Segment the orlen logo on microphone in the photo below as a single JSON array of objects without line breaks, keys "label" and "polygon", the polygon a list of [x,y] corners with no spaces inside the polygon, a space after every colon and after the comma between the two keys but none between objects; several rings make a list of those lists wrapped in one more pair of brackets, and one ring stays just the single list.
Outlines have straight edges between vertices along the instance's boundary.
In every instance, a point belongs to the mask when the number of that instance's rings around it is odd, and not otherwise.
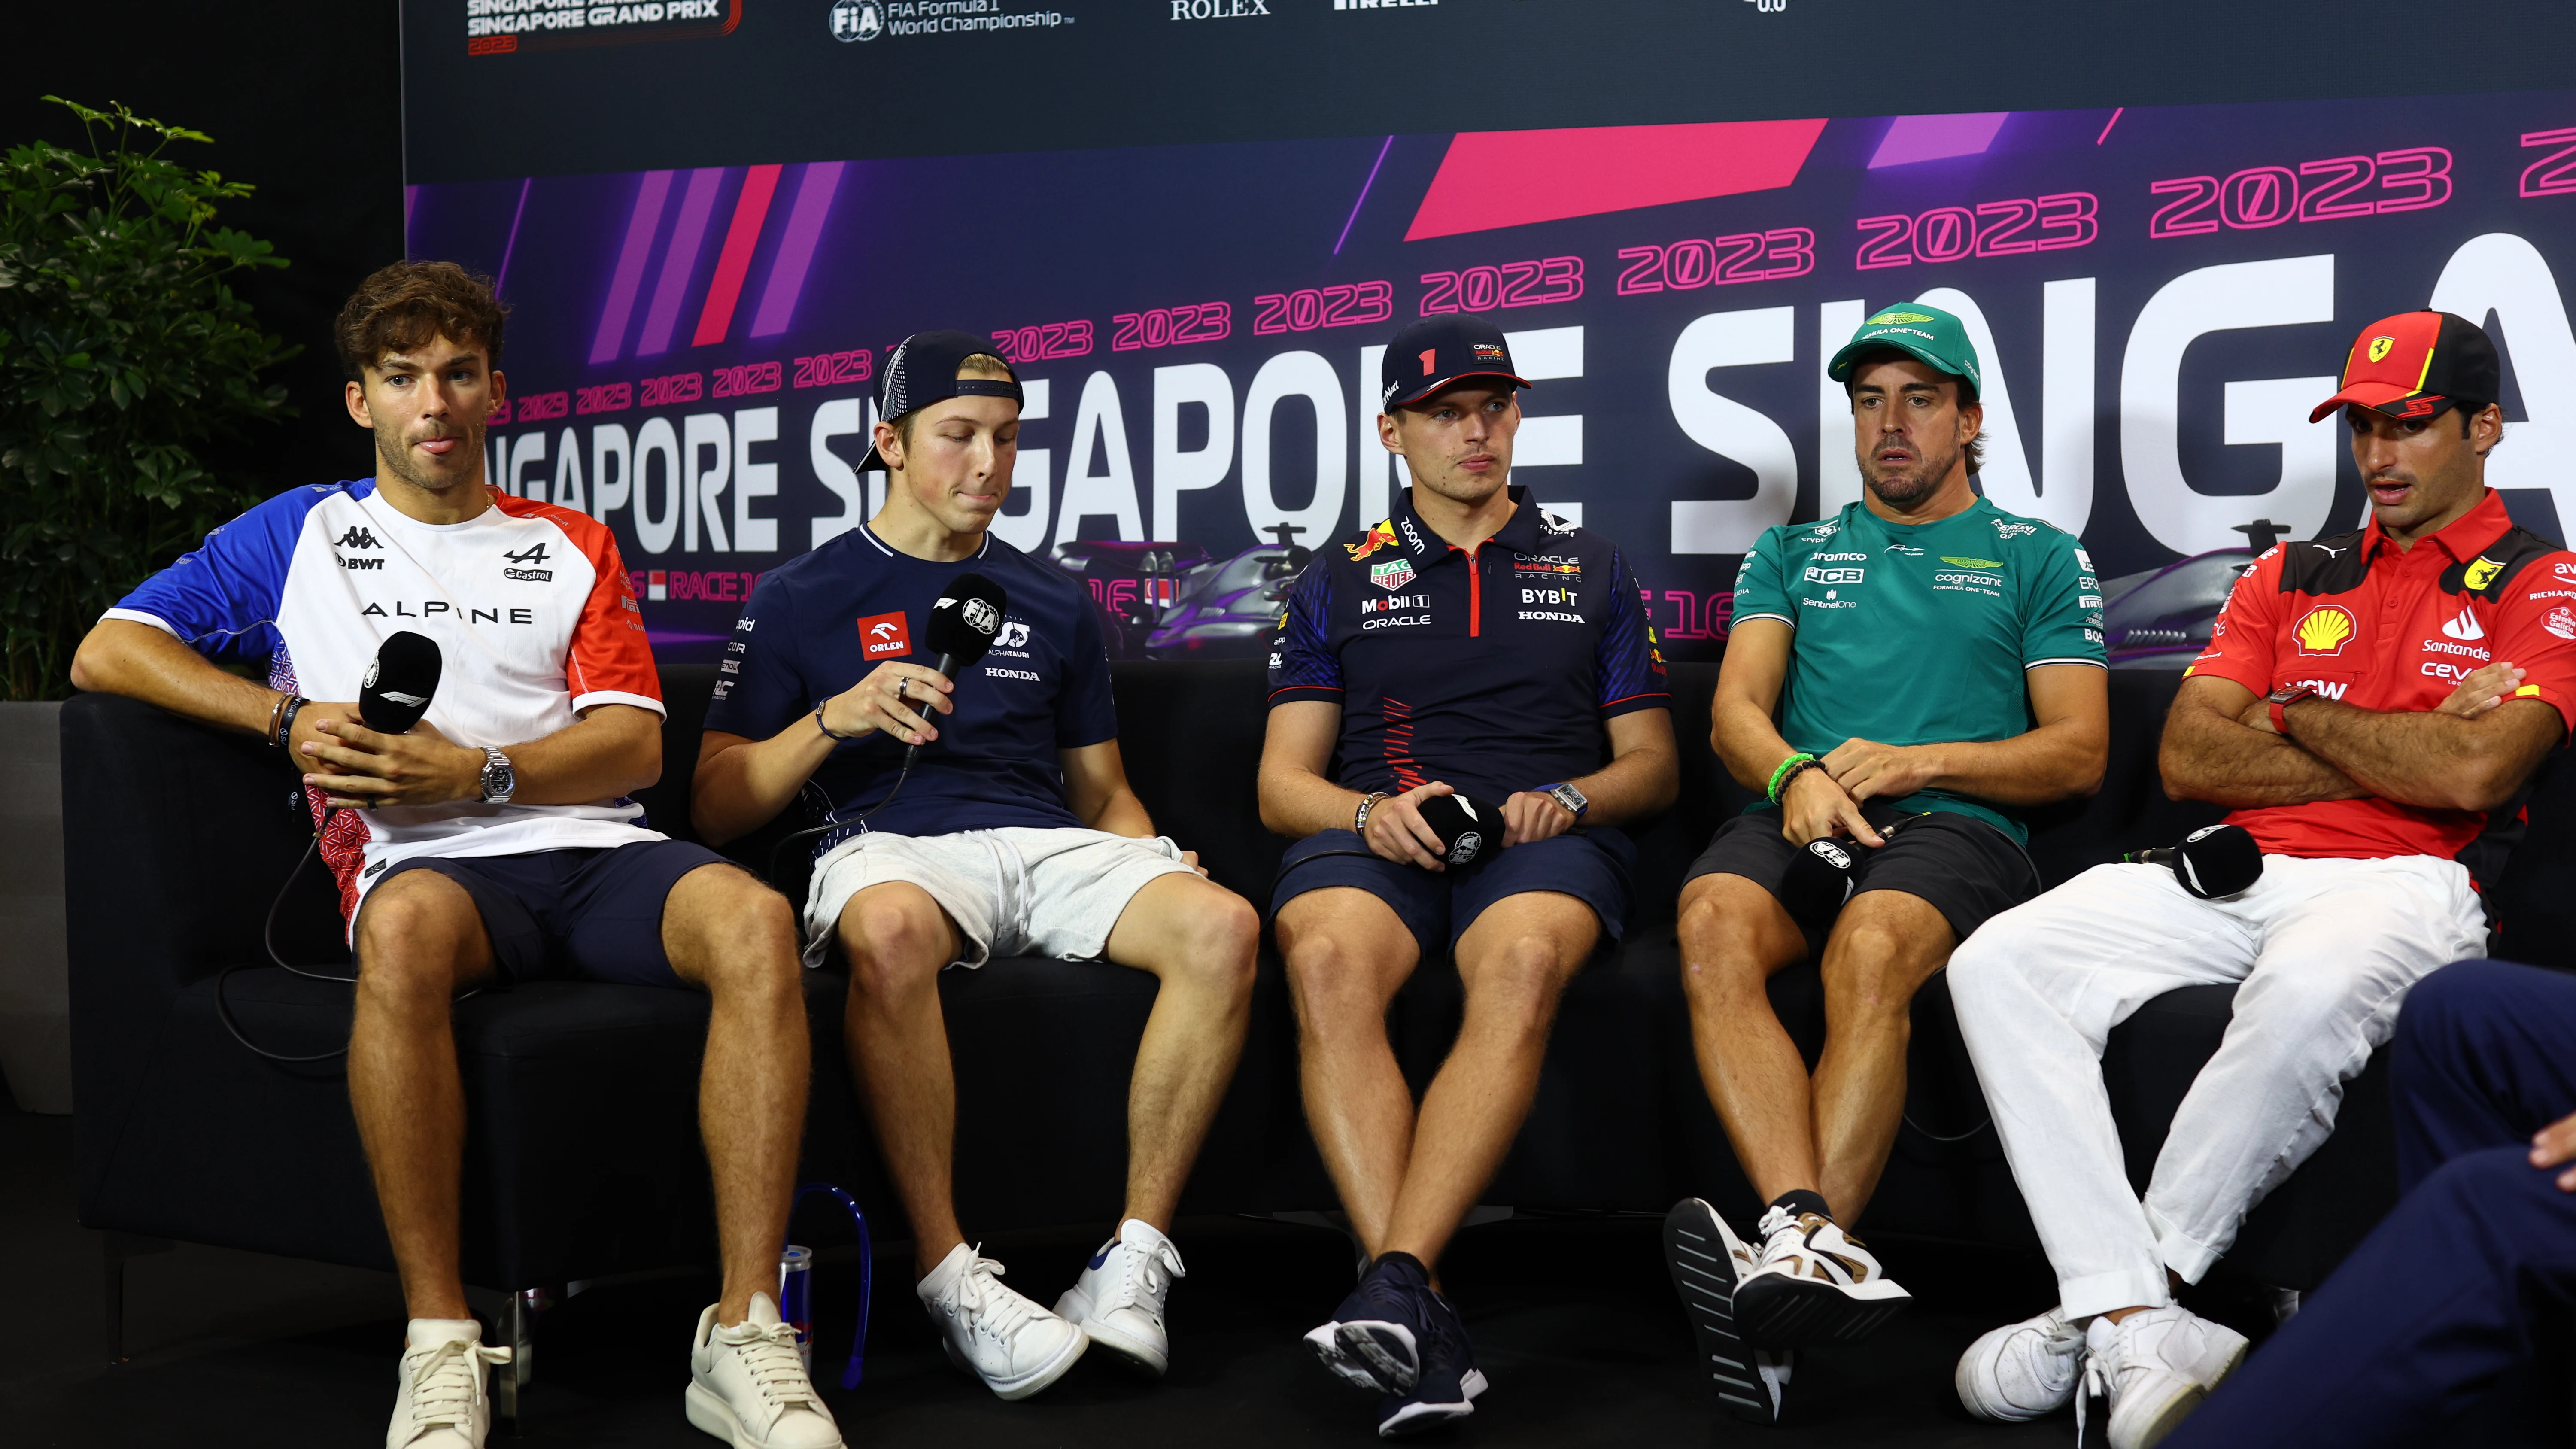
[{"label": "orlen logo on microphone", "polygon": [[911,652],[907,613],[899,611],[863,617],[856,620],[856,626],[863,643],[865,657],[872,659],[900,656]]}]

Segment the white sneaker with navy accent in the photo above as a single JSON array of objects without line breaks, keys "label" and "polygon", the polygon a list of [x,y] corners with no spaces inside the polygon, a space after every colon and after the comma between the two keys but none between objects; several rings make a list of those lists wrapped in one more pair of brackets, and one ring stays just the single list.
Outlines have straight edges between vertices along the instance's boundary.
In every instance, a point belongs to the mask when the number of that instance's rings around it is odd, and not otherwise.
[{"label": "white sneaker with navy accent", "polygon": [[744,1322],[728,1328],[716,1324],[717,1306],[711,1305],[702,1313],[692,1348],[692,1380],[684,1396],[688,1421],[738,1449],[841,1449],[843,1441],[832,1414],[815,1391],[796,1345],[795,1327],[783,1322],[770,1294],[754,1293]]},{"label": "white sneaker with navy accent", "polygon": [[1172,1282],[1187,1275],[1179,1254],[1166,1235],[1140,1220],[1128,1219],[1121,1224],[1118,1235],[1102,1246],[1054,1307],[1057,1315],[1081,1328],[1091,1341],[1151,1377],[1161,1377],[1167,1369],[1169,1348],[1165,1312]]},{"label": "white sneaker with navy accent", "polygon": [[1764,1240],[1755,1268],[1737,1285],[1733,1307],[1745,1340],[1756,1347],[1779,1349],[1855,1340],[1873,1330],[1912,1301],[1907,1292],[1887,1278],[1875,1256],[1829,1217],[1813,1212],[1795,1213],[1774,1205],[1757,1224]]},{"label": "white sneaker with navy accent", "polygon": [[2025,1422],[2064,1409],[2073,1399],[2083,1375],[2087,1341],[2086,1330],[2071,1325],[2060,1310],[2053,1307],[2042,1315],[1986,1332],[1963,1353],[1953,1377],[1961,1405],[1977,1418],[2002,1422]]},{"label": "white sneaker with navy accent", "polygon": [[484,1449],[492,1412],[487,1391],[488,1367],[512,1362],[512,1349],[481,1345],[479,1322],[468,1320],[413,1320],[406,1336],[406,1349],[400,1365],[398,1399],[387,1432],[386,1449]]},{"label": "white sneaker with navy accent", "polygon": [[975,1375],[1004,1400],[1024,1399],[1054,1384],[1081,1356],[1090,1342],[1082,1328],[1001,1284],[1003,1265],[960,1243],[917,1285],[916,1294],[943,1337],[943,1345],[953,1364]]},{"label": "white sneaker with navy accent", "polygon": [[[2245,1337],[2176,1305],[2135,1312],[2115,1324],[2106,1316],[2093,1319],[2087,1329],[2084,1394],[2105,1396],[2109,1406],[2107,1436],[2112,1449],[2148,1449],[2169,1434],[2241,1363],[2250,1345]],[[2079,1399],[2079,1442],[2085,1412]]]}]

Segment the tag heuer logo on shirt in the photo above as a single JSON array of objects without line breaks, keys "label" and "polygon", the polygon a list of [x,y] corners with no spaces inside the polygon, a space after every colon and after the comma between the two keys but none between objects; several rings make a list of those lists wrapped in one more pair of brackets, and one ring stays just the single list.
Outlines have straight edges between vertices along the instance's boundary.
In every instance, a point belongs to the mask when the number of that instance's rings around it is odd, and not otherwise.
[{"label": "tag heuer logo on shirt", "polygon": [[866,658],[875,659],[905,655],[911,651],[907,613],[900,611],[857,618],[856,627],[863,642],[863,651]]},{"label": "tag heuer logo on shirt", "polygon": [[1372,565],[1370,572],[1370,582],[1375,586],[1391,592],[1402,588],[1415,579],[1417,575],[1408,559],[1398,558]]},{"label": "tag heuer logo on shirt", "polygon": [[2343,606],[2329,604],[2313,608],[2297,622],[2292,632],[2302,655],[2338,655],[2354,635],[2356,625],[2353,614]]}]

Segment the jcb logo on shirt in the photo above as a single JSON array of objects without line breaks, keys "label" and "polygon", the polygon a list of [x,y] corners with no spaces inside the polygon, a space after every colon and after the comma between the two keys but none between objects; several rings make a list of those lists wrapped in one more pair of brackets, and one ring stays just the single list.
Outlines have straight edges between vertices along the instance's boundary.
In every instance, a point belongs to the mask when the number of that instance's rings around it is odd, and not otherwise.
[{"label": "jcb logo on shirt", "polygon": [[874,659],[901,656],[911,652],[907,613],[900,611],[857,618],[856,626],[863,643],[864,657]]},{"label": "jcb logo on shirt", "polygon": [[1858,567],[1826,567],[1811,565],[1804,570],[1804,577],[1807,582],[1830,585],[1847,585],[1863,583],[1866,569]]},{"label": "jcb logo on shirt", "polygon": [[2312,608],[2292,629],[2301,655],[2339,655],[2356,631],[2355,617],[2344,606],[2328,604]]}]

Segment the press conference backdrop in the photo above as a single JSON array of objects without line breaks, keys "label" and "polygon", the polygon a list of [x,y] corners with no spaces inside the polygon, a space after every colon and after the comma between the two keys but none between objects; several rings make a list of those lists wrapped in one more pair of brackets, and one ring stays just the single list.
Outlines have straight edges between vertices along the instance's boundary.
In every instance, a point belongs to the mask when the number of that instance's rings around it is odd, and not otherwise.
[{"label": "press conference backdrop", "polygon": [[[1283,102],[1270,138],[1236,105],[1220,142],[1181,144],[1155,114],[1118,122],[1153,145],[1099,146],[1101,74],[1056,95],[978,85],[978,53],[1110,38],[1096,7],[1071,15],[992,0],[778,6],[775,105],[741,71],[754,34],[739,0],[578,7],[533,0],[414,1],[406,15],[410,255],[456,259],[496,274],[513,311],[506,363],[512,399],[490,430],[492,473],[509,490],[592,512],[613,525],[666,654],[712,650],[760,572],[863,521],[885,482],[856,474],[885,352],[911,330],[960,325],[999,337],[1028,386],[1015,491],[995,532],[1034,554],[1077,540],[1186,541],[1220,558],[1289,529],[1308,545],[1383,517],[1402,473],[1373,432],[1381,352],[1406,321],[1459,310],[1493,317],[1531,378],[1514,472],[1539,500],[1624,544],[1671,656],[1718,652],[1738,556],[1765,526],[1827,514],[1860,495],[1845,399],[1821,366],[1865,315],[1914,300],[1960,312],[1986,361],[1986,495],[2080,534],[2106,577],[2245,542],[2237,527],[2264,517],[2302,537],[2359,524],[2363,502],[2341,429],[2306,422],[2361,323],[2428,304],[2487,322],[2505,351],[2508,435],[2490,471],[2518,519],[2555,538],[2576,515],[2576,354],[2561,279],[2576,279],[2576,91],[1870,116],[1766,115],[1644,91],[1627,101],[1639,124],[1598,124],[1618,95],[1534,107],[1559,128],[1352,134],[1322,116],[1330,89]],[[620,94],[595,131],[559,125],[497,149],[472,99],[486,90],[524,108],[552,76],[564,95]],[[793,68],[848,56],[907,81],[893,101],[854,86],[816,121]],[[719,124],[682,104],[657,128],[654,95],[696,67],[738,101]],[[1462,115],[1498,114],[1468,70],[1440,72]],[[1352,23],[1416,24],[1392,3],[1333,0]],[[1159,0],[1179,20],[1190,6],[1285,9],[1295,0]],[[1412,98],[1354,112],[1419,114]]]}]

